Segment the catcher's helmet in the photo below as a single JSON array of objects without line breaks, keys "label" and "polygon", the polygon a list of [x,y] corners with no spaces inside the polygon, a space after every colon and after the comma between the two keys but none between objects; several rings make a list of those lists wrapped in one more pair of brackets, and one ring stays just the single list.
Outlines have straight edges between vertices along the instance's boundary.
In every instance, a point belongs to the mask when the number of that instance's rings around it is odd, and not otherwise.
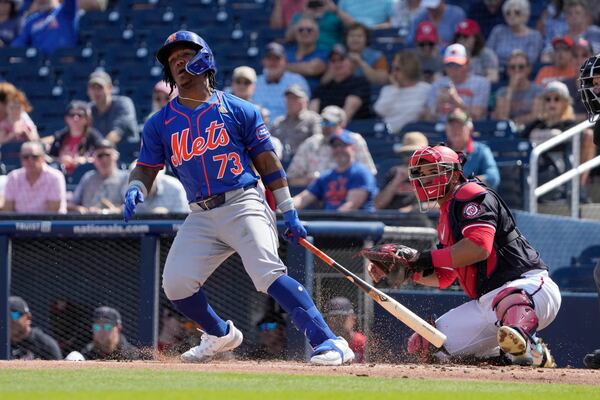
[{"label": "catcher's helmet", "polygon": [[600,113],[600,53],[587,59],[580,68],[579,85],[579,92],[583,103],[588,113],[588,117],[590,121],[594,121]]},{"label": "catcher's helmet", "polygon": [[158,61],[162,64],[164,68],[168,68],[168,58],[172,47],[179,43],[184,43],[188,44],[197,51],[196,55],[186,64],[186,71],[193,75],[200,75],[210,70],[216,73],[216,65],[213,54],[207,43],[200,36],[193,32],[187,31],[178,31],[169,35],[162,47],[158,51],[156,56]]},{"label": "catcher's helmet", "polygon": [[443,145],[429,146],[418,149],[414,152],[409,161],[409,178],[420,204],[421,211],[427,211],[431,205],[429,202],[442,198],[446,195],[452,171],[459,171],[462,177],[462,159],[457,153],[448,147]]}]

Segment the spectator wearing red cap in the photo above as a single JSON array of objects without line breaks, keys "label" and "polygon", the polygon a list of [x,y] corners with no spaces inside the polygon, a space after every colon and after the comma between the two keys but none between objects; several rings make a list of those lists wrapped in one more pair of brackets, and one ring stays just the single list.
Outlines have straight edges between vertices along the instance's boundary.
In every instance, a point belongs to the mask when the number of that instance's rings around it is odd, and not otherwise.
[{"label": "spectator wearing red cap", "polygon": [[415,40],[417,50],[417,54],[420,62],[423,75],[423,80],[426,82],[431,83],[440,76],[443,70],[443,62],[437,46],[438,41],[437,30],[434,24],[428,21],[423,21],[416,27]]},{"label": "spectator wearing red cap", "polygon": [[485,40],[481,32],[479,24],[475,21],[471,19],[466,19],[457,25],[453,42],[462,44],[466,48],[469,58],[472,73],[486,77],[490,82],[494,83],[498,81],[499,77],[499,72],[498,59],[495,53],[490,49],[485,46]]},{"label": "spectator wearing red cap", "polygon": [[447,114],[455,108],[459,108],[468,113],[475,120],[485,118],[490,91],[490,83],[487,79],[470,73],[469,59],[465,48],[462,44],[456,43],[447,47],[443,58],[446,76],[437,79],[433,84],[427,101],[422,114],[422,118],[431,121],[445,121]]},{"label": "spectator wearing red cap", "polygon": [[505,67],[512,52],[517,49],[523,50],[528,55],[529,63],[534,64],[538,59],[543,46],[543,38],[539,32],[526,26],[530,16],[530,4],[528,0],[506,0],[502,6],[502,10],[505,20],[505,24],[497,25],[493,28],[487,41],[487,46],[495,52],[498,57],[501,68]]},{"label": "spectator wearing red cap", "polygon": [[445,46],[451,43],[454,35],[456,25],[467,17],[462,7],[450,4],[445,4],[445,0],[421,0],[421,6],[426,8],[415,17],[411,31],[411,35],[408,39],[410,44],[415,40],[416,32],[416,27],[423,21],[430,21],[436,26],[439,38],[438,42],[441,46]]},{"label": "spectator wearing red cap", "polygon": [[573,51],[574,43],[572,38],[568,36],[564,36],[552,39],[553,53],[553,61],[552,65],[548,65],[541,68],[536,76],[535,81],[539,86],[544,86],[549,82],[556,80],[563,80],[575,77],[577,74],[577,70],[573,63]]}]

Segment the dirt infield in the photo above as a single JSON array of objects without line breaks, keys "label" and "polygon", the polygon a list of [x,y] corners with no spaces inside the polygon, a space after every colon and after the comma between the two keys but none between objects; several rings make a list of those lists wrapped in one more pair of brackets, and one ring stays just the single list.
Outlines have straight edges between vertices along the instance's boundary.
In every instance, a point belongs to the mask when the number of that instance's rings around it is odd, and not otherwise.
[{"label": "dirt infield", "polygon": [[322,367],[294,362],[272,362],[232,361],[214,362],[203,364],[185,364],[174,361],[132,362],[103,362],[87,361],[83,362],[61,361],[0,361],[0,369],[58,369],[111,368],[164,370],[169,371],[227,372],[250,373],[287,374],[344,376],[379,377],[406,379],[489,380],[529,383],[549,383],[584,384],[600,386],[600,370],[573,369],[569,368],[560,369],[540,369],[514,366],[504,367],[488,366],[432,365],[405,364],[401,365],[383,364],[360,364],[338,367]]}]

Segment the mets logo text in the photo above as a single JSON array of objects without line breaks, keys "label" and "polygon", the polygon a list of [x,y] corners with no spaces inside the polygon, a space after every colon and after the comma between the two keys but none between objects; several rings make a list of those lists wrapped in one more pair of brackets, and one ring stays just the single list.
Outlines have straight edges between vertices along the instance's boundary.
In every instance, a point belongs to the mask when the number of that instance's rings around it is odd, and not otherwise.
[{"label": "mets logo text", "polygon": [[201,156],[209,150],[213,150],[221,146],[226,146],[230,141],[229,136],[225,128],[223,123],[218,124],[213,120],[205,131],[207,133],[206,138],[202,137],[198,137],[191,141],[191,149],[189,143],[189,129],[182,130],[180,135],[179,132],[171,134],[171,147],[172,153],[171,162],[174,167],[180,166],[184,161],[188,161],[195,156]]}]

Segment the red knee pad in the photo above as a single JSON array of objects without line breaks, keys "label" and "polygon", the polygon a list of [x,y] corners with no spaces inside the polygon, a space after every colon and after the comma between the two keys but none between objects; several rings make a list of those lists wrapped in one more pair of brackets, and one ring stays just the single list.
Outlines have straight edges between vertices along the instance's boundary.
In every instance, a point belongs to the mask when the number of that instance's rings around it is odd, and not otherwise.
[{"label": "red knee pad", "polygon": [[534,310],[535,306],[533,301],[526,291],[520,288],[509,287],[502,290],[494,297],[492,304],[492,308],[496,313],[499,324],[518,328],[524,332],[530,335],[534,334],[538,326],[538,318]]}]

